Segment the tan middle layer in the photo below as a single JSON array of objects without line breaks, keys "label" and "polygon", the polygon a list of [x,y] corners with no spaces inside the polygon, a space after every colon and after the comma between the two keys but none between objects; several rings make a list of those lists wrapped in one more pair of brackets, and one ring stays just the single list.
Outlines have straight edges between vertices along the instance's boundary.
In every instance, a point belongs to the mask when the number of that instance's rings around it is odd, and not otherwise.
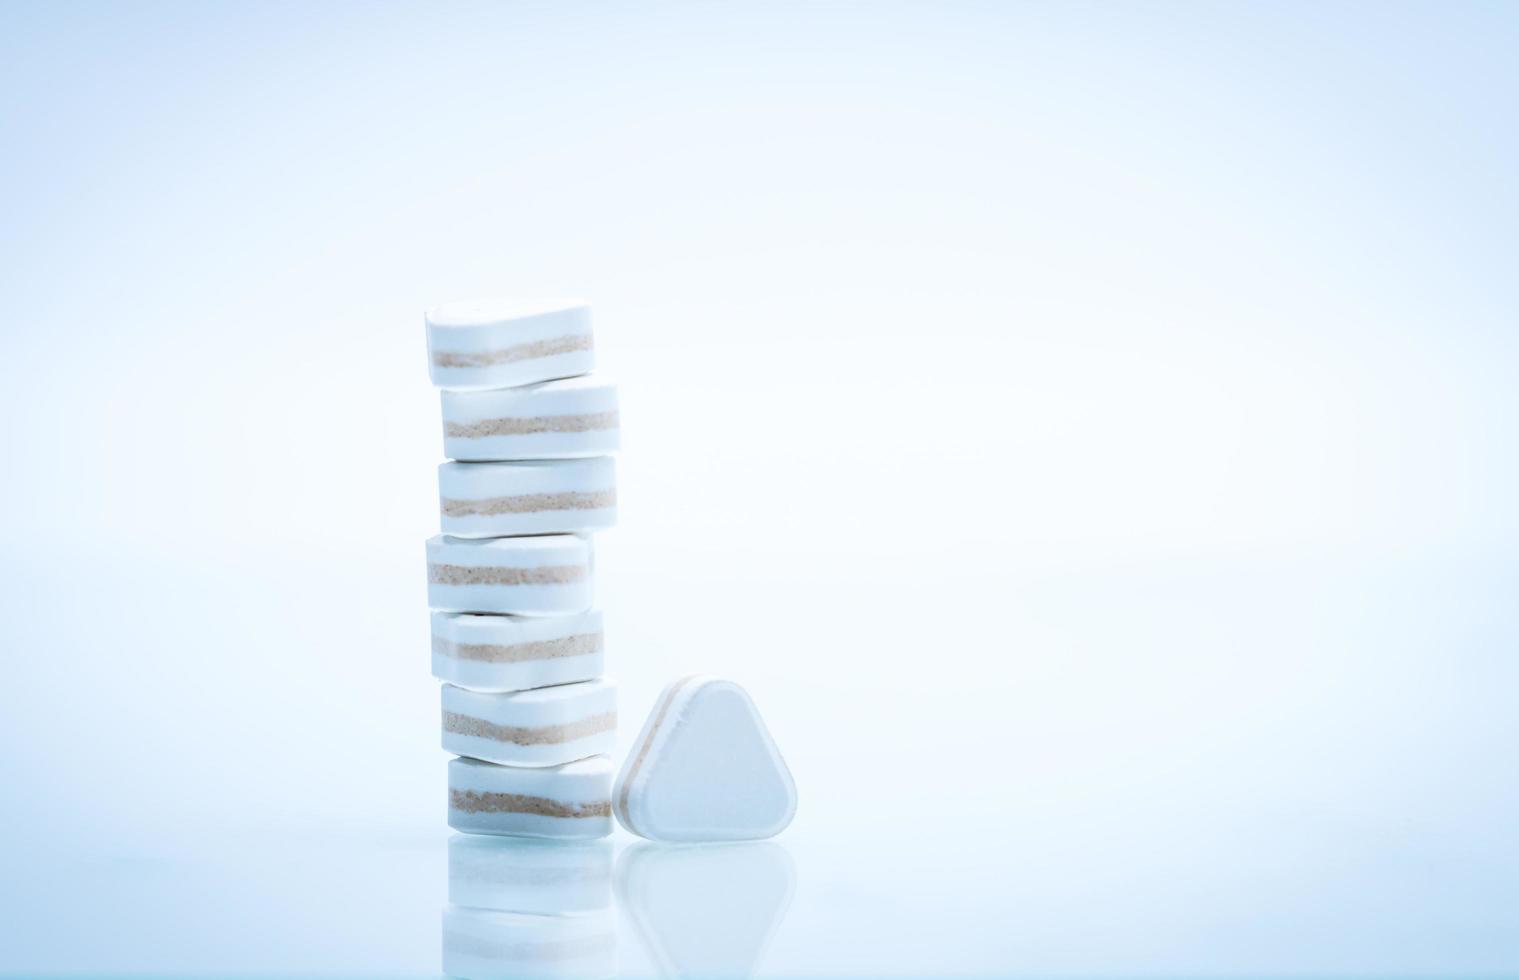
[{"label": "tan middle layer", "polygon": [[476,438],[551,433],[574,433],[617,428],[619,422],[618,411],[580,414],[495,418],[466,423],[445,421],[445,435],[450,438]]},{"label": "tan middle layer", "polygon": [[593,345],[592,334],[581,334],[540,340],[518,344],[495,350],[475,352],[459,352],[437,351],[432,355],[435,366],[446,368],[484,367],[552,356],[591,349]]},{"label": "tan middle layer", "polygon": [[566,803],[543,797],[523,794],[452,789],[450,788],[450,807],[465,813],[517,813],[576,819],[610,816],[610,801],[598,801],[581,804]]},{"label": "tan middle layer", "polygon": [[600,652],[603,647],[603,633],[574,634],[560,638],[511,644],[490,644],[458,643],[436,635],[432,637],[433,650],[443,655],[459,659],[495,663],[516,663],[585,655]]},{"label": "tan middle layer", "polygon": [[515,495],[476,499],[459,499],[443,498],[441,507],[443,515],[449,517],[486,516],[572,510],[587,510],[609,508],[616,505],[616,489],[598,491],[571,491]]},{"label": "tan middle layer", "polygon": [[471,716],[443,710],[443,728],[445,732],[523,746],[560,744],[612,730],[616,725],[616,712],[609,712],[562,724],[529,727],[502,725]]},{"label": "tan middle layer", "polygon": [[469,566],[440,563],[429,563],[428,570],[430,584],[457,586],[480,585],[512,586],[569,584],[583,580],[588,572],[585,565],[564,565],[529,567],[491,566]]}]

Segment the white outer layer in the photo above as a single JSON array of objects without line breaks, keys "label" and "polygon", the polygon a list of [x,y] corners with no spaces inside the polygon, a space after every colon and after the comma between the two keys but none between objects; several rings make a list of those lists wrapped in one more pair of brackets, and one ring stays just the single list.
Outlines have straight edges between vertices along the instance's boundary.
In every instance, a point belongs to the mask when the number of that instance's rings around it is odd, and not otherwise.
[{"label": "white outer layer", "polygon": [[[616,497],[616,469],[613,457],[575,459],[471,463],[449,462],[438,466],[441,529],[445,535],[464,537],[491,537],[588,532],[612,527],[616,521],[615,499],[606,507],[578,507],[551,509],[557,501],[541,499],[544,495],[594,500],[610,495]],[[483,504],[504,499],[537,509],[488,514],[449,514],[450,505],[480,508]]]},{"label": "white outer layer", "polygon": [[709,676],[694,676],[675,681],[665,689],[628,754],[613,789],[613,811],[626,830],[648,839],[683,842],[767,839],[785,829],[794,815],[797,802],[795,783],[751,698],[737,683]]},{"label": "white outer layer", "polygon": [[610,841],[549,841],[456,835],[448,839],[449,901],[456,906],[549,915],[576,914],[609,908],[612,900],[613,847]]},{"label": "white outer layer", "polygon": [[[546,616],[579,613],[591,608],[593,594],[591,571],[592,549],[588,539],[572,535],[493,539],[468,539],[439,535],[428,540],[426,546],[429,573],[428,596],[430,607],[445,611]],[[552,566],[580,566],[584,570],[576,581],[550,584],[478,584],[454,585],[431,583],[431,567],[436,564],[491,568],[531,569]]]},{"label": "white outer layer", "polygon": [[[582,613],[552,617],[526,617],[435,612],[431,614],[433,676],[453,685],[481,691],[509,692],[589,680],[600,676],[604,669],[604,634],[602,613],[594,609]],[[594,652],[562,656],[555,655],[513,662],[473,659],[459,654],[460,645],[517,648],[527,653],[547,645],[551,654],[556,641],[573,641],[578,645],[596,645]]]},{"label": "white outer layer", "polygon": [[612,752],[616,743],[615,716],[617,702],[615,681],[600,679],[512,693],[489,693],[472,691],[446,684],[442,685],[442,712],[462,715],[496,725],[530,729],[554,725],[569,725],[606,714],[614,715],[613,726],[608,730],[560,742],[525,744],[443,730],[442,747],[453,754],[506,766],[531,767],[550,766]]},{"label": "white outer layer", "polygon": [[475,980],[595,980],[615,976],[616,929],[611,910],[571,916],[549,916],[449,907],[442,914],[442,968],[447,975]]},{"label": "white outer layer", "polygon": [[450,760],[448,767],[449,804],[448,826],[465,833],[577,840],[604,838],[612,832],[611,816],[564,817],[530,813],[468,812],[454,808],[451,804],[454,789],[482,793],[507,793],[541,797],[569,805],[582,806],[609,801],[613,767],[607,757],[594,757],[552,767],[526,768],[493,765],[463,758]]},{"label": "white outer layer", "polygon": [[[509,387],[588,374],[595,366],[590,307],[573,302],[521,306],[495,300],[449,302],[426,312],[430,378],[435,386],[453,389],[481,389]],[[439,355],[507,355],[511,358],[469,366],[439,366]],[[552,345],[557,341],[570,341],[582,349],[532,356],[531,345]]]},{"label": "white outer layer", "polygon": [[616,386],[593,378],[574,378],[515,388],[485,391],[445,391],[441,393],[445,457],[462,461],[504,461],[603,456],[614,452],[620,447],[620,427],[596,428],[581,432],[552,432],[470,437],[448,435],[449,423],[470,424],[497,419],[532,419],[563,416],[601,415],[619,410]]}]

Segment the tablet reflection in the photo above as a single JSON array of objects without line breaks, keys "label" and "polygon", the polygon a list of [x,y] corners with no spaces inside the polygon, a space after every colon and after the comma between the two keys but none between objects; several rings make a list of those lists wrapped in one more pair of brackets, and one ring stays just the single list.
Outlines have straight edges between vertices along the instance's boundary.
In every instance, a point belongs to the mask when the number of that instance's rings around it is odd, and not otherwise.
[{"label": "tablet reflection", "polygon": [[600,980],[614,975],[615,928],[610,910],[575,916],[550,916],[463,908],[450,906],[443,915],[443,969],[447,975],[475,980]]},{"label": "tablet reflection", "polygon": [[749,977],[759,965],[790,904],[796,881],[795,866],[788,852],[774,841],[716,845],[671,845],[644,843],[627,849],[616,864],[616,887],[618,900],[648,954],[665,977],[714,978]]},{"label": "tablet reflection", "polygon": [[448,975],[479,980],[498,978],[585,980],[609,977],[615,974],[615,924],[611,911],[612,847],[609,841],[554,841],[457,835],[449,840],[449,906],[443,914],[443,969]]},{"label": "tablet reflection", "polygon": [[577,914],[610,908],[612,897],[613,848],[610,841],[558,841],[455,835],[448,842],[449,882],[449,902],[456,906],[503,911],[542,914]]}]

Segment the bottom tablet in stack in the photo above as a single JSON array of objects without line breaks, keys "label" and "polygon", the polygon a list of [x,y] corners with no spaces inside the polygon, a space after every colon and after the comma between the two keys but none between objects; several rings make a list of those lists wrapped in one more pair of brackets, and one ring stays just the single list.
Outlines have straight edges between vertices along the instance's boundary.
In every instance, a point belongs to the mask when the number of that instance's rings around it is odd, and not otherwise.
[{"label": "bottom tablet in stack", "polygon": [[567,839],[601,838],[612,832],[611,793],[613,766],[606,756],[596,756],[553,766],[533,768],[496,765],[466,758],[450,760],[448,774],[449,791],[448,822],[452,828],[467,833]]}]

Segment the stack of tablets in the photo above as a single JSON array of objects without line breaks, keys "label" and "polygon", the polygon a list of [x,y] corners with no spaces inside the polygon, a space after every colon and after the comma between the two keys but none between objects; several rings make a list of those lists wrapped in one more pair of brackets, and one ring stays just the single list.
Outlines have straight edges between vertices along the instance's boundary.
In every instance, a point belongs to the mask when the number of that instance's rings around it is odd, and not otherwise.
[{"label": "stack of tablets", "polygon": [[447,303],[426,315],[432,382],[441,389],[446,461],[439,469],[442,534],[427,541],[428,593],[432,614],[432,671],[442,682],[442,747],[460,757],[449,762],[449,825],[464,832],[562,838],[601,838],[611,832],[611,750],[615,740],[616,690],[603,674],[603,633],[600,613],[593,608],[591,532],[615,523],[615,461],[619,437],[616,387],[586,376],[595,365],[589,309],[576,303],[518,309],[494,302]]}]

